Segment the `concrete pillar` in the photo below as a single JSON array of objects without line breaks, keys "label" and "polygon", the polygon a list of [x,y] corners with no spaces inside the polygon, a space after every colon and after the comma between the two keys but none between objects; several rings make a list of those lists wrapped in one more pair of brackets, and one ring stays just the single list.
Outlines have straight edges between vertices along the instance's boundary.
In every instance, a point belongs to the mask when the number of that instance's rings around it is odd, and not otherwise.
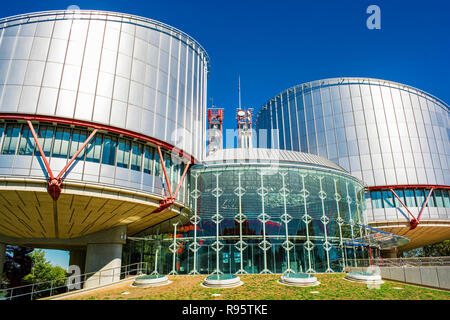
[{"label": "concrete pillar", "polygon": [[122,252],[122,244],[114,243],[109,244],[107,243],[102,243],[100,244],[88,244],[87,247],[85,269],[85,273],[87,273],[86,280],[83,288],[90,288],[111,283],[120,280],[120,276]]},{"label": "concrete pillar", "polygon": [[6,244],[0,243],[0,282],[1,284],[1,279],[3,274],[3,270],[5,261],[6,253]]},{"label": "concrete pillar", "polygon": [[75,265],[79,267],[80,269],[80,273],[83,274],[85,273],[85,269],[86,251],[84,250],[72,250],[71,249],[70,254],[69,266]]}]

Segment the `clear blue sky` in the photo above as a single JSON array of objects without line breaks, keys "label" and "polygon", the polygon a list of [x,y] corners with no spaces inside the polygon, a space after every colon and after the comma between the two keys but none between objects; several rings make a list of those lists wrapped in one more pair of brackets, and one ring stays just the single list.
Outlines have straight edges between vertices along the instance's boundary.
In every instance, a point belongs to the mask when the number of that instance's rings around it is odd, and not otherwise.
[{"label": "clear blue sky", "polygon": [[[148,17],[171,25],[191,35],[206,49],[211,59],[211,70],[208,83],[208,107],[213,97],[214,104],[225,108],[225,128],[235,128],[235,108],[238,104],[237,79],[241,75],[242,106],[258,108],[274,95],[294,85],[309,81],[332,77],[349,76],[372,77],[395,81],[413,86],[428,92],[450,104],[450,2],[441,0],[414,1],[398,0],[349,0],[305,1],[203,0],[141,1],[93,0],[49,1],[22,0],[8,2],[0,8],[0,16],[4,17],[27,12],[57,9],[64,9],[73,4],[77,5],[82,9],[97,9],[122,12]],[[366,8],[373,3],[381,8],[381,30],[370,30],[366,28]]]},{"label": "clear blue sky", "polygon": [[46,259],[54,266],[59,266],[65,269],[67,269],[69,265],[69,260],[70,256],[68,251],[46,249],[45,251],[44,249],[45,255],[45,259]]}]

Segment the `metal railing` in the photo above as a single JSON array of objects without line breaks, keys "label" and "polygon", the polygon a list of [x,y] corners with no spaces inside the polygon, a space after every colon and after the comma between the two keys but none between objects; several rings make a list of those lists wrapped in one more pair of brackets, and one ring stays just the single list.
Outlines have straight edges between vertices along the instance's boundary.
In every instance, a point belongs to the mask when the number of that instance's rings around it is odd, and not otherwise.
[{"label": "metal railing", "polygon": [[98,287],[114,283],[129,277],[147,273],[148,264],[146,261],[132,264],[119,267],[111,268],[89,273],[68,275],[64,278],[56,279],[50,281],[34,283],[21,286],[3,289],[0,289],[0,300],[32,300],[44,298],[86,288],[92,289]]},{"label": "metal railing", "polygon": [[357,267],[368,267],[372,265],[382,267],[409,267],[432,266],[450,266],[450,256],[444,256],[442,257],[421,257],[399,258],[395,258],[369,259],[348,259],[348,266]]}]

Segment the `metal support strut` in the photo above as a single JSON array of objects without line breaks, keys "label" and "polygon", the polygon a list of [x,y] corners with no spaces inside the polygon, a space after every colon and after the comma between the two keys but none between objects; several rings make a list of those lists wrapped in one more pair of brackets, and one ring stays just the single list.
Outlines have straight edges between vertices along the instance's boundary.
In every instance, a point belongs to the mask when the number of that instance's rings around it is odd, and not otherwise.
[{"label": "metal support strut", "polygon": [[161,150],[159,146],[157,146],[157,150],[159,155],[163,171],[165,180],[167,185],[168,193],[169,191],[169,196],[165,196],[159,203],[159,207],[155,209],[152,213],[156,213],[161,212],[170,207],[174,203],[180,189],[182,183],[189,167],[190,165],[190,161],[186,164],[181,178],[174,194],[172,194],[172,191],[170,183],[165,166],[164,161],[164,159]]},{"label": "metal support strut", "polygon": [[63,176],[66,171],[70,167],[81,152],[93,137],[98,130],[94,129],[92,132],[75,154],[69,161],[56,177],[54,175],[52,171],[45,155],[39,142],[38,138],[36,134],[33,126],[30,120],[27,120],[28,125],[38,148],[42,159],[46,168],[48,175],[48,192],[54,201],[57,201],[61,193],[62,188]]},{"label": "metal support strut", "polygon": [[422,207],[417,218],[415,218],[408,208],[401,200],[392,188],[390,190],[397,199],[401,204],[407,211],[411,216],[412,217],[410,221],[409,222],[410,226],[410,230],[415,229],[419,223],[422,213],[427,204],[430,197],[434,189],[434,187],[431,187],[430,191],[426,199],[426,200],[422,206]]}]

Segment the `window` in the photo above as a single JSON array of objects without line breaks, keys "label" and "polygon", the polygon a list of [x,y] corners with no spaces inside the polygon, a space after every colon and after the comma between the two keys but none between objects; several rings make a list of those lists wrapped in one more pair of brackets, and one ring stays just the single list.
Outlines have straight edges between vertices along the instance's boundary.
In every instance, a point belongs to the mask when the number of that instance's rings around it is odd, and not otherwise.
[{"label": "window", "polygon": [[424,194],[424,190],[422,189],[418,189],[415,191],[417,204],[420,208],[422,206],[425,200]]},{"label": "window", "polygon": [[383,208],[382,202],[381,191],[373,191],[371,192],[372,206],[374,208]]},{"label": "window", "polygon": [[103,152],[102,157],[102,162],[103,164],[114,165],[115,163],[116,149],[117,143],[117,139],[107,135],[105,135],[104,140]]},{"label": "window", "polygon": [[449,190],[442,190],[443,195],[443,199],[444,205],[446,208],[450,208],[450,203]]},{"label": "window", "polygon": [[138,143],[133,142],[132,147],[131,165],[131,169],[137,171],[141,171],[142,155],[142,145]]},{"label": "window", "polygon": [[[435,195],[435,191],[437,190],[433,190],[433,194],[431,194],[431,196],[429,198],[427,205],[427,207],[436,207]],[[429,196],[431,190],[426,190],[425,193],[426,193],[426,197],[428,197],[428,194]]]},{"label": "window", "polygon": [[119,139],[118,145],[117,158],[117,166],[120,167],[124,168],[128,168],[129,164],[130,156],[131,142],[124,139]]},{"label": "window", "polygon": [[100,134],[96,133],[96,134],[91,140],[87,146],[87,150],[86,161],[90,161],[92,162],[99,163],[100,161],[102,142],[102,137]]},{"label": "window", "polygon": [[394,204],[393,195],[391,191],[384,191],[382,192],[383,200],[383,204],[384,208],[391,208],[395,207]]},{"label": "window", "polygon": [[19,135],[20,131],[20,125],[14,124],[16,125],[10,124],[9,123],[6,127],[4,140],[1,153],[4,154],[15,154],[17,144],[18,144]]},{"label": "window", "polygon": [[54,128],[50,126],[44,126],[40,125],[39,128],[38,136],[38,140],[44,153],[46,157],[50,156],[52,144],[53,142]]},{"label": "window", "polygon": [[155,149],[148,146],[145,146],[144,151],[144,173],[151,174],[153,174],[153,169],[154,153]]},{"label": "window", "polygon": [[56,130],[55,137],[55,141],[53,147],[52,157],[63,158],[67,158],[69,146],[71,135],[71,130],[68,128],[59,128]]},{"label": "window", "polygon": [[401,201],[401,202],[394,196],[395,206],[395,207],[399,208],[403,207],[401,203],[402,202],[405,203],[404,195],[404,191],[402,190],[394,190],[398,197]]},{"label": "window", "polygon": [[415,198],[414,191],[409,189],[408,189],[406,190],[405,191],[405,195],[406,201],[405,205],[408,207],[417,207],[417,206]]},{"label": "window", "polygon": [[21,155],[32,155],[34,148],[34,139],[30,130],[27,125],[23,125],[19,146],[18,154]]},{"label": "window", "polygon": [[435,201],[435,205],[438,207],[444,207],[444,204],[442,192],[441,190],[434,190],[433,193],[434,193]]}]

